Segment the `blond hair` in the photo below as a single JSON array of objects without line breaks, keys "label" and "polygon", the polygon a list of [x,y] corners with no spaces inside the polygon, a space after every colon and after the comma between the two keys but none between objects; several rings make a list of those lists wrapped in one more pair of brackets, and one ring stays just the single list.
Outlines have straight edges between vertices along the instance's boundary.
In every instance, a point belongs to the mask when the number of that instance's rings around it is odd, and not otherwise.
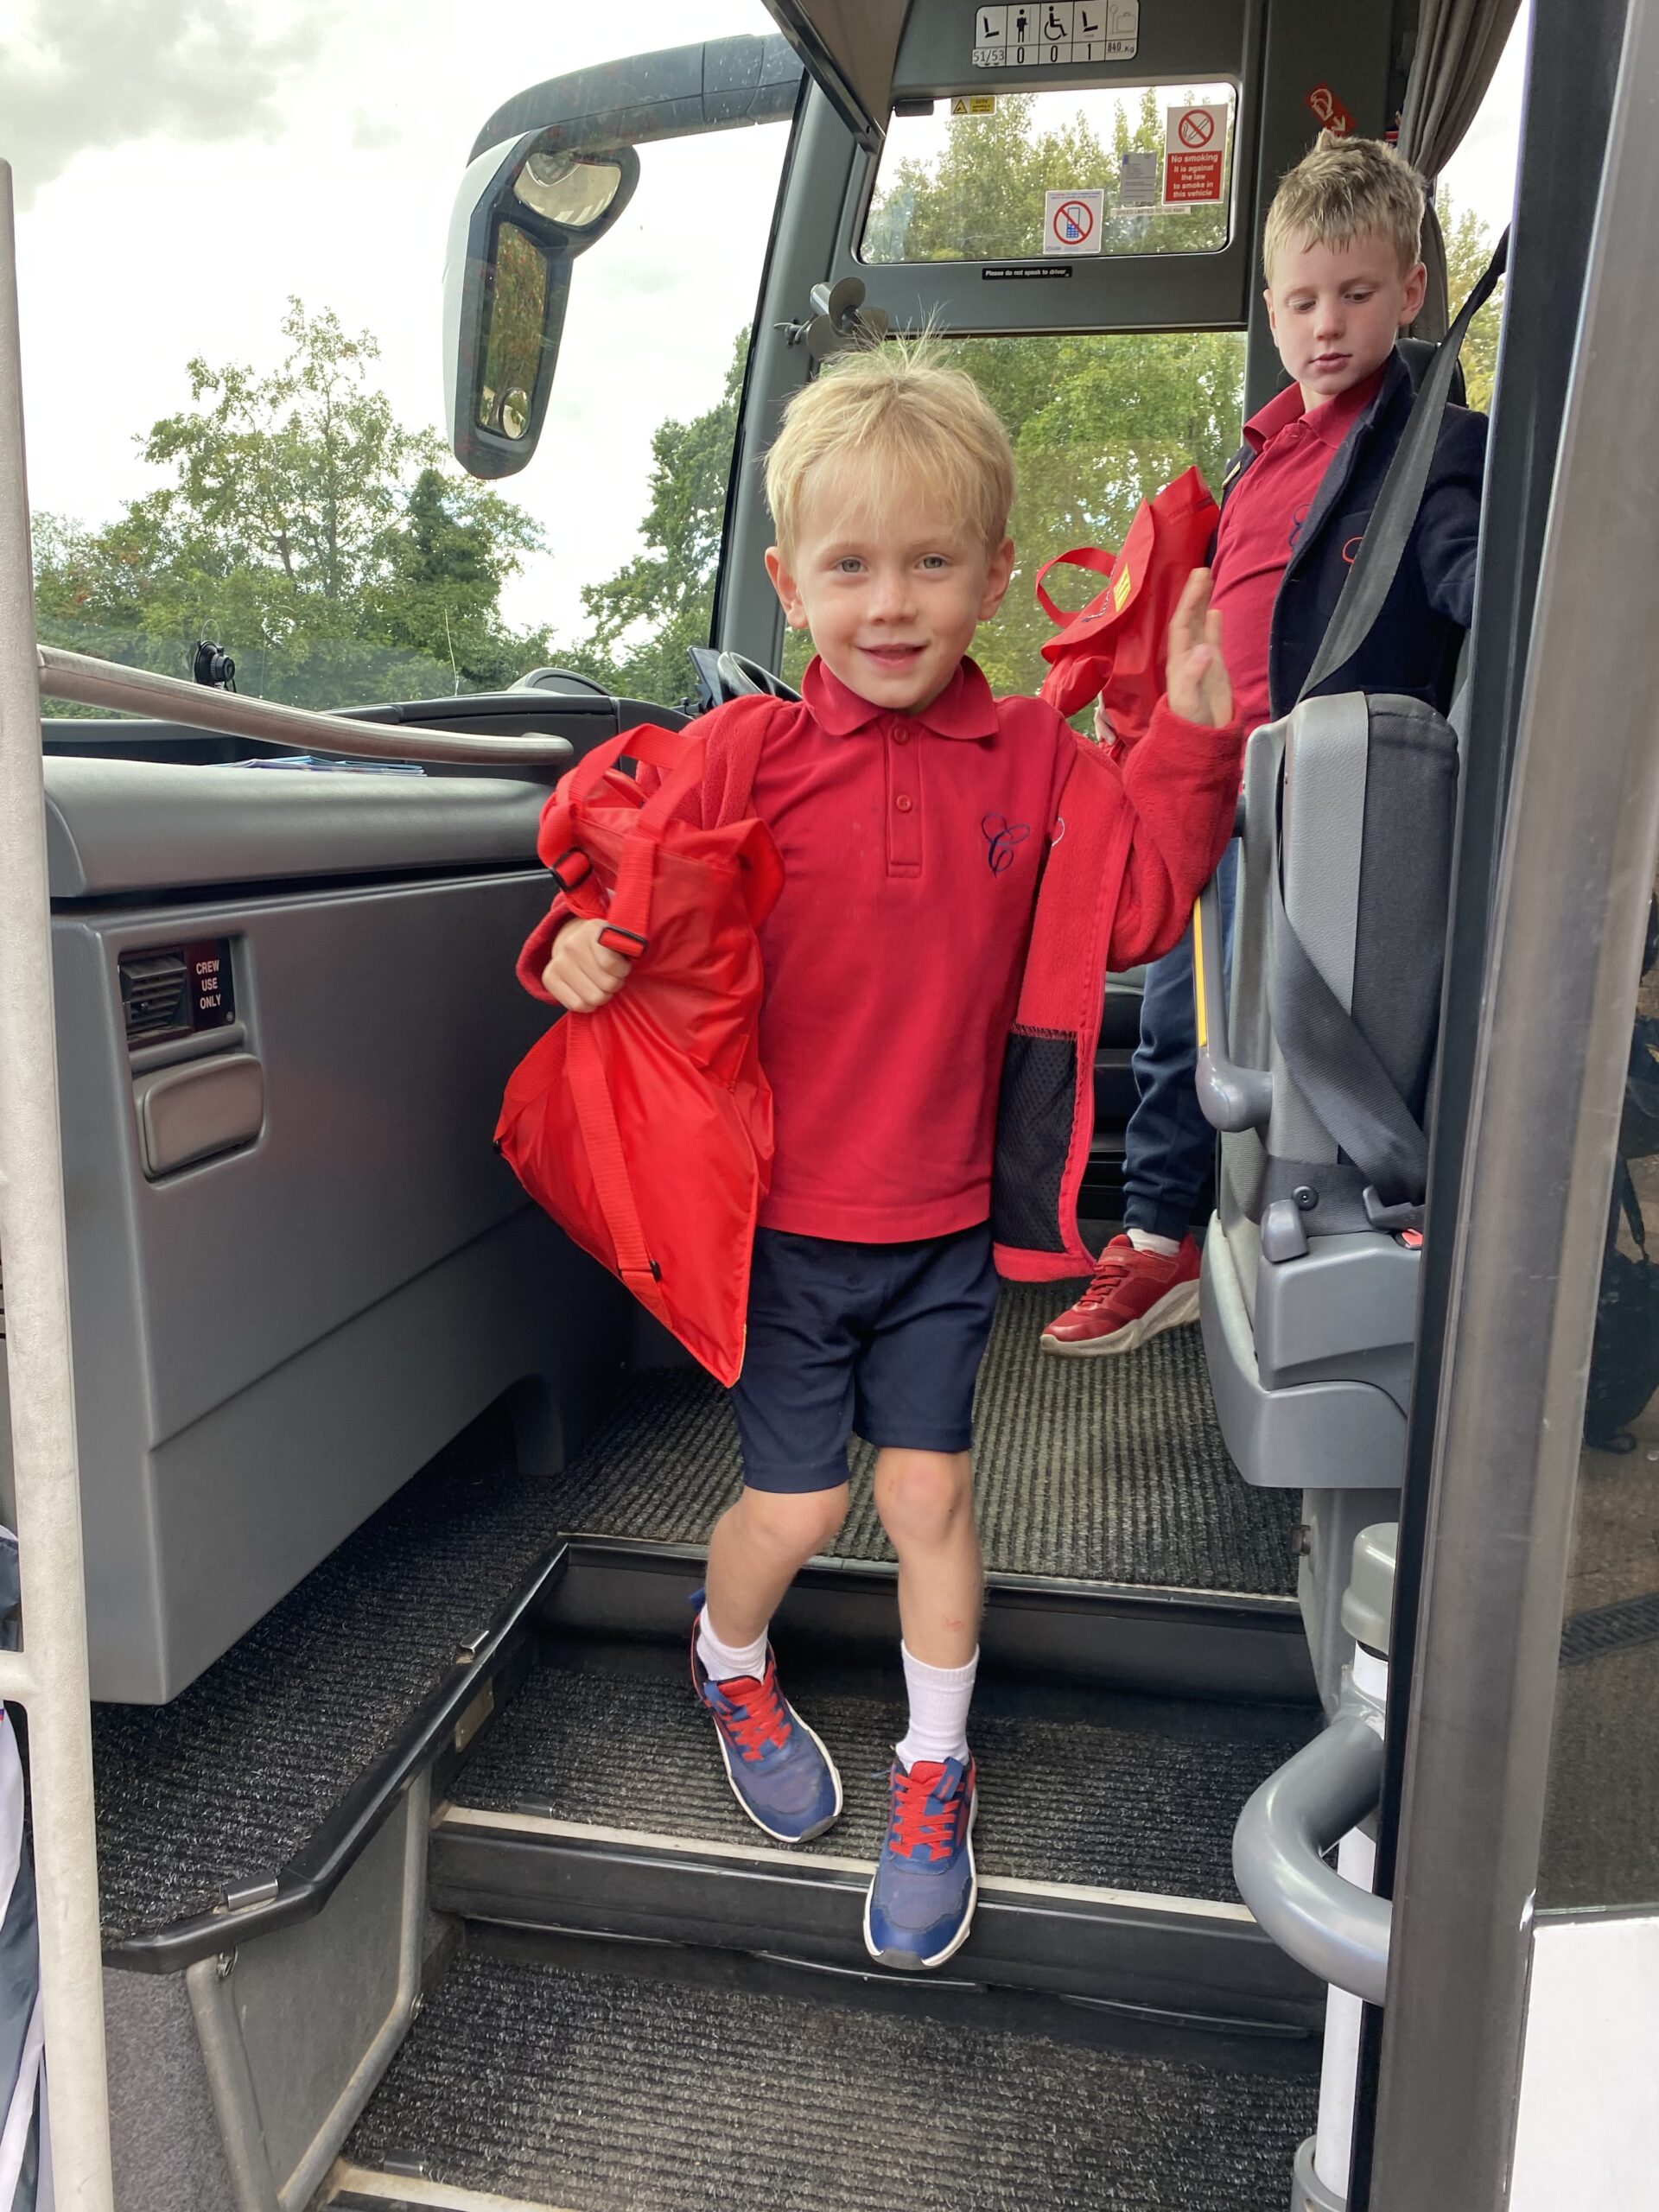
[{"label": "blond hair", "polygon": [[862,511],[891,511],[925,483],[944,512],[993,550],[1004,540],[1015,488],[1013,454],[1006,429],[970,374],[941,361],[937,346],[925,340],[898,340],[837,355],[790,402],[765,466],[766,494],[781,551],[790,556],[797,542],[804,496],[810,484],[856,470],[849,498]]},{"label": "blond hair", "polygon": [[1344,245],[1366,234],[1378,235],[1394,246],[1403,275],[1421,259],[1421,236],[1425,211],[1425,188],[1418,174],[1394,148],[1379,140],[1340,136],[1325,130],[1311,151],[1283,176],[1266,218],[1263,244],[1264,267],[1269,281],[1276,256],[1283,249]]}]

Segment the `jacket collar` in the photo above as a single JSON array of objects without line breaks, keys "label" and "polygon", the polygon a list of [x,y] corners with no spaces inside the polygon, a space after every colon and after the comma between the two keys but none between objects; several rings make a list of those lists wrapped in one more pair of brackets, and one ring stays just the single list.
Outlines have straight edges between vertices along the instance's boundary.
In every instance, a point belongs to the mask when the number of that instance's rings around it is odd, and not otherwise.
[{"label": "jacket collar", "polygon": [[[972,658],[966,658],[936,700],[905,717],[941,738],[977,740],[995,736],[998,728],[995,702],[988,681]],[[819,657],[813,658],[802,681],[802,699],[819,726],[829,735],[845,738],[889,715],[893,711],[864,699],[835,676]]]},{"label": "jacket collar", "polygon": [[1287,573],[1298,569],[1308,560],[1333,509],[1346,494],[1363,441],[1375,423],[1403,397],[1408,410],[1410,404],[1410,373],[1402,357],[1395,353],[1383,369],[1376,390],[1347,423],[1342,438],[1325,470],[1293,550]]},{"label": "jacket collar", "polygon": [[1339,448],[1356,422],[1373,407],[1388,379],[1389,364],[1385,363],[1363,381],[1307,410],[1299,386],[1293,384],[1277,394],[1244,425],[1243,440],[1257,455],[1282,431],[1297,420],[1305,420],[1307,429],[1332,451]]}]

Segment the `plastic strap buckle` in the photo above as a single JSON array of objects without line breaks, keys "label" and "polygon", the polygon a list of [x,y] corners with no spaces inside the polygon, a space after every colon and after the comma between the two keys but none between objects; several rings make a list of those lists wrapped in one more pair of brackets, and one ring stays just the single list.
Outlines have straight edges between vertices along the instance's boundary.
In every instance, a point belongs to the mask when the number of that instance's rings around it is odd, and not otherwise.
[{"label": "plastic strap buckle", "polygon": [[[613,950],[631,959],[636,959],[648,950],[647,937],[607,922],[600,932],[597,942],[607,949]],[[622,943],[612,943],[613,939],[626,940]]]},{"label": "plastic strap buckle", "polygon": [[[562,892],[569,894],[592,873],[592,865],[587,855],[575,846],[566,849],[550,866],[550,872]],[[568,877],[565,872],[567,863],[580,862],[579,868]]]}]

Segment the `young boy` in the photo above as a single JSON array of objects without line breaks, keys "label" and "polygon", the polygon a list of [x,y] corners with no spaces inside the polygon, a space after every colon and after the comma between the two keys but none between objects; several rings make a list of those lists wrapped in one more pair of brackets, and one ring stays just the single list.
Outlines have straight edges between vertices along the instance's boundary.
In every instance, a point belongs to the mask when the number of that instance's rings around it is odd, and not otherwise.
[{"label": "young boy", "polygon": [[[1228,474],[1213,561],[1213,607],[1224,614],[1236,709],[1247,731],[1290,710],[1311,666],[1411,410],[1412,378],[1395,341],[1421,308],[1426,278],[1419,251],[1425,194],[1415,172],[1385,143],[1326,135],[1281,183],[1264,226],[1265,302],[1289,385],[1245,425],[1245,444]],[[1124,1233],[1109,1242],[1084,1297],[1045,1329],[1042,1350],[1067,1356],[1118,1355],[1198,1315],[1198,1255],[1187,1226],[1213,1160],[1215,1138],[1198,1104],[1192,953],[1185,941],[1148,972],[1134,1068],[1139,1100],[1126,1132]],[[1462,639],[1471,620],[1486,418],[1448,408],[1413,537],[1390,594],[1363,650],[1319,688],[1406,691],[1447,706]],[[1224,927],[1230,923],[1233,855],[1220,871]]]},{"label": "young boy", "polygon": [[[780,704],[762,742],[747,807],[769,824],[784,859],[786,887],[760,932],[766,983],[759,1044],[774,1096],[776,1151],[754,1246],[745,1366],[733,1392],[746,1487],[714,1529],[691,1666],[740,1806],[772,1838],[804,1843],[839,1816],[842,1784],[827,1750],[782,1695],[766,1634],[770,1618],[803,1563],[831,1544],[848,1510],[846,1445],[854,1428],[877,1447],[874,1499],[895,1551],[909,1719],[890,1774],[890,1824],[864,1917],[871,1955],[903,1969],[937,1967],[966,1939],[973,1909],[975,1771],[966,1738],[983,1581],[969,1461],[973,1390],[997,1294],[988,1216],[998,1081],[1046,853],[1070,771],[1069,805],[1108,808],[1132,838],[1109,951],[1122,963],[1167,948],[1226,842],[1242,746],[1204,575],[1195,578],[1171,631],[1166,702],[1122,773],[1038,700],[996,701],[966,650],[1010,582],[1013,459],[1004,429],[969,377],[896,346],[842,357],[793,400],[766,467],[777,537],[766,564],[791,626],[810,628],[817,649],[798,705]],[[630,971],[581,919],[556,936],[541,979],[546,994],[576,1012],[601,1006]],[[698,725],[710,742],[702,818],[709,818],[723,785],[718,709]]]}]

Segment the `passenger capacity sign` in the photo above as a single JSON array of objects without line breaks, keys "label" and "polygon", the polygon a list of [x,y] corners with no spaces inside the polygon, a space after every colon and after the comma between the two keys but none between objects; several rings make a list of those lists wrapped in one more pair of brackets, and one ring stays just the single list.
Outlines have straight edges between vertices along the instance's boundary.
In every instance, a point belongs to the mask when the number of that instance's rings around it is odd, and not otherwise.
[{"label": "passenger capacity sign", "polygon": [[1221,204],[1228,107],[1224,104],[1199,104],[1167,109],[1164,176],[1163,205],[1188,207]]},{"label": "passenger capacity sign", "polygon": [[1055,67],[1133,59],[1137,50],[1141,0],[995,0],[995,4],[979,4],[973,11],[971,62],[976,68]]}]

